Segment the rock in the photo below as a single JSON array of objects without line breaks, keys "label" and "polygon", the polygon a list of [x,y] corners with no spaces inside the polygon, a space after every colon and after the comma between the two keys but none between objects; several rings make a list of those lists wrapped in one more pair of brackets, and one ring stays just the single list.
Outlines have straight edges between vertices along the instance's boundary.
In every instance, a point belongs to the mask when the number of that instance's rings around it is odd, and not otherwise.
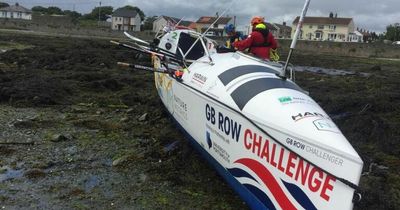
[{"label": "rock", "polygon": [[17,119],[17,120],[13,125],[14,127],[19,128],[25,128],[25,129],[34,127],[35,125],[35,123],[31,120],[27,119],[23,120],[21,119]]},{"label": "rock", "polygon": [[88,109],[86,108],[74,106],[71,111],[74,113],[84,113],[88,111]]},{"label": "rock", "polygon": [[8,169],[5,167],[0,167],[0,174],[2,174],[6,173]]},{"label": "rock", "polygon": [[381,66],[377,65],[374,66],[370,68],[372,69],[369,70],[379,71],[383,70],[381,68]]},{"label": "rock", "polygon": [[126,110],[126,113],[129,114],[133,114],[135,110],[132,108],[130,108]]},{"label": "rock", "polygon": [[106,110],[100,109],[95,112],[97,113],[95,114],[100,115],[105,113],[105,111]]},{"label": "rock", "polygon": [[129,118],[128,117],[124,117],[120,119],[120,122],[128,122],[129,120]]},{"label": "rock", "polygon": [[145,182],[147,179],[148,178],[147,175],[142,173],[142,174],[139,175],[139,178],[140,182]]},{"label": "rock", "polygon": [[149,114],[146,113],[144,114],[140,117],[139,118],[138,120],[141,122],[148,120],[147,119],[147,115]]},{"label": "rock", "polygon": [[39,169],[31,169],[29,170],[24,173],[24,177],[31,179],[42,178],[43,178],[47,175],[46,174],[43,170]]},{"label": "rock", "polygon": [[66,153],[71,156],[74,155],[78,152],[78,148],[75,146],[70,146],[72,147],[67,147],[65,150]]},{"label": "rock", "polygon": [[58,142],[70,140],[70,139],[73,136],[69,135],[69,137],[70,137],[69,139],[68,136],[61,134],[55,134],[51,137],[50,141],[54,142]]},{"label": "rock", "polygon": [[121,166],[128,161],[131,157],[130,155],[125,155],[123,156],[119,158],[118,158],[112,162],[112,166],[116,167]]}]

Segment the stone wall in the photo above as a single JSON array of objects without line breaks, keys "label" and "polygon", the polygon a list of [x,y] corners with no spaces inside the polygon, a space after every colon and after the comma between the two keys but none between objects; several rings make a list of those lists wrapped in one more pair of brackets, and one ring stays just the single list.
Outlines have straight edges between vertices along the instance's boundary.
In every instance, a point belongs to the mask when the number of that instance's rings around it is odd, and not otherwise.
[{"label": "stone wall", "polygon": [[[0,19],[0,28],[34,31],[55,34],[85,36],[93,36],[106,37],[121,38],[125,37],[122,31],[114,31],[109,27],[83,27],[68,18],[64,17],[34,16],[32,21],[20,20]],[[400,59],[400,46],[397,45],[385,44],[381,42],[373,43],[348,43],[344,42],[312,41],[307,41],[299,40],[296,47],[296,51],[300,51],[305,54],[327,54],[348,56],[361,57],[368,57],[391,58]],[[291,40],[279,39],[279,52],[284,54],[288,52]],[[155,37],[153,32],[147,31],[149,32],[137,32],[131,33],[140,38],[146,40],[151,40]],[[222,37],[214,37],[219,43],[223,43],[226,38]]]}]

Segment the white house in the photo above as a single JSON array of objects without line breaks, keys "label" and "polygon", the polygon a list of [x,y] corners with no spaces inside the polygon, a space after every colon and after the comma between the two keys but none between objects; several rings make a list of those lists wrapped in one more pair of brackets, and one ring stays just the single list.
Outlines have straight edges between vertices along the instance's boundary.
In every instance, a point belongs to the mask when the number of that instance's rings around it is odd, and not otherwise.
[{"label": "white house", "polygon": [[32,18],[32,11],[26,8],[21,6],[17,3],[15,5],[11,5],[7,7],[0,8],[0,18],[18,19],[31,20]]},{"label": "white house", "polygon": [[140,16],[135,10],[124,8],[120,8],[116,10],[115,10],[112,16],[112,22],[111,26],[112,30],[131,31],[140,31],[141,24],[141,20]]},{"label": "white house", "polygon": [[203,32],[209,28],[210,26],[209,32],[211,32],[218,36],[222,36],[224,32],[224,27],[232,22],[232,18],[230,17],[221,17],[215,16],[217,17],[205,16],[201,16],[196,22],[196,27],[198,32]]},{"label": "white house", "polygon": [[349,34],[348,41],[351,42],[363,42],[363,34],[361,33],[358,30],[354,31],[355,32]]},{"label": "white house", "polygon": [[173,17],[166,16],[162,15],[164,16],[159,16],[153,23],[153,29],[152,31],[157,33],[158,32],[166,26],[175,26],[178,22],[179,24],[179,26],[187,27],[188,28],[194,29],[196,28],[196,24],[194,22],[181,20],[177,18]]},{"label": "white house", "polygon": [[[301,31],[298,39],[310,40],[325,41],[325,40],[330,41],[334,41],[341,42],[348,41],[349,34],[355,32],[355,27],[354,23],[353,18],[342,18],[338,17],[332,13],[330,13],[329,17],[305,17]],[[296,30],[297,25],[299,21],[299,16],[297,16],[292,25],[292,38]]]}]

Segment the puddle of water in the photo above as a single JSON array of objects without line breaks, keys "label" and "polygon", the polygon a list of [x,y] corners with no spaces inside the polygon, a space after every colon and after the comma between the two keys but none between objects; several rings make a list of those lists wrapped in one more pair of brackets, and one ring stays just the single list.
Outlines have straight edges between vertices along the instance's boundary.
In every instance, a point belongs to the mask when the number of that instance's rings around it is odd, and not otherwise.
[{"label": "puddle of water", "polygon": [[85,181],[84,186],[84,190],[87,194],[89,192],[94,188],[100,184],[100,180],[98,176],[94,175],[92,176],[91,176]]},{"label": "puddle of water", "polygon": [[3,167],[1,167],[0,170],[2,171],[4,170],[5,172],[1,174],[0,175],[0,183],[5,181],[13,179],[20,178],[23,176],[23,169],[16,170],[9,168],[11,167],[5,166]]},{"label": "puddle of water", "polygon": [[371,75],[368,73],[357,73],[353,71],[347,70],[332,69],[326,68],[317,67],[305,66],[295,66],[294,69],[299,72],[310,72],[314,73],[323,74],[334,76],[340,76],[355,75],[359,75],[363,77],[367,77]]},{"label": "puddle of water", "polygon": [[343,112],[345,113],[331,114],[330,115],[331,119],[337,120],[340,119],[350,116],[352,114],[349,112]]}]

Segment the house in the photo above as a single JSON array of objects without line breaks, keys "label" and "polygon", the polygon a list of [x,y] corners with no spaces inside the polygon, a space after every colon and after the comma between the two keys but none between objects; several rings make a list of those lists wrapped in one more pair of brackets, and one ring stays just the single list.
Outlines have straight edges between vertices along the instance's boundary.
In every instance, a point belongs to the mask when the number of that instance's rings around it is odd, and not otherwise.
[{"label": "house", "polygon": [[219,16],[213,17],[208,16],[205,16],[201,17],[196,21],[196,25],[197,31],[202,33],[208,29],[210,27],[209,31],[213,33],[217,36],[222,36],[224,33],[224,28],[226,25],[231,23],[232,18],[230,17],[217,17]]},{"label": "house", "polygon": [[112,16],[112,22],[111,26],[112,30],[127,31],[140,31],[141,25],[141,20],[140,16],[138,12],[134,10],[126,8],[120,8],[116,10],[115,10]]},{"label": "house", "polygon": [[[329,17],[305,17],[301,31],[298,39],[308,40],[329,41],[335,41],[339,42],[348,41],[349,34],[353,33],[355,30],[354,22],[352,18],[338,18],[336,13],[335,17],[331,11]],[[297,25],[299,21],[299,16],[297,16],[292,25],[292,33],[291,37],[293,38]]]},{"label": "house", "polygon": [[[283,22],[283,24],[271,23],[265,22],[267,28],[272,34],[275,38],[286,39],[290,39],[291,35],[291,27],[286,25],[286,22]],[[252,33],[251,32],[251,27],[249,24],[247,27],[246,25],[247,33],[248,34]]]},{"label": "house", "polygon": [[352,33],[349,34],[348,41],[351,42],[363,42],[363,35],[358,29],[357,27],[357,30],[356,30]]},{"label": "house", "polygon": [[26,8],[21,6],[17,3],[15,5],[11,5],[7,7],[0,8],[0,18],[18,19],[27,20],[32,20],[32,11]]},{"label": "house", "polygon": [[292,29],[291,27],[286,25],[286,22],[284,22],[281,24],[273,23],[273,24],[277,29],[277,33],[275,34],[274,35],[275,38],[288,39],[292,38],[291,37],[291,33]]},{"label": "house", "polygon": [[153,29],[152,31],[157,33],[158,32],[164,28],[166,26],[173,26],[179,23],[179,27],[180,26],[186,27],[192,29],[196,29],[196,23],[195,23],[191,21],[185,21],[174,17],[164,16],[159,16],[153,23]]}]

